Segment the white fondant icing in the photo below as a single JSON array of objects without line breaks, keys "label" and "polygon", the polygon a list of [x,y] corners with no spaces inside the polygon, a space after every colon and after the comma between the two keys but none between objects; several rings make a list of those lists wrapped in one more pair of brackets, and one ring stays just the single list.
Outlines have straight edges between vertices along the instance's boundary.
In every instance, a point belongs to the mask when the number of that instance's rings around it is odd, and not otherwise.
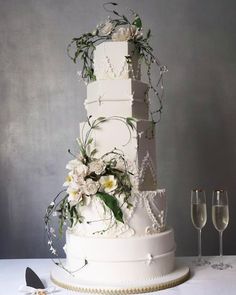
[{"label": "white fondant icing", "polygon": [[87,111],[88,116],[92,115],[95,117],[106,116],[104,117],[117,116],[130,117],[134,117],[138,119],[148,119],[149,115],[148,108],[147,94],[148,90],[148,85],[140,81],[131,80],[130,78],[125,80],[101,80],[90,83],[87,87],[87,98],[85,101],[85,107]]},{"label": "white fondant icing", "polygon": [[[129,202],[133,205],[129,208],[122,206],[124,223],[118,222],[114,219],[112,212],[102,203],[100,199],[93,197],[88,206],[80,206],[78,209],[80,215],[84,217],[83,223],[78,223],[72,230],[73,233],[80,236],[94,237],[101,236],[105,238],[123,237],[142,236],[146,234],[154,234],[165,230],[166,225],[165,221],[166,203],[165,190],[156,190],[158,191],[141,192],[137,191],[132,193]],[[119,199],[120,207],[123,203],[123,199]],[[160,217],[160,212],[162,213]]]},{"label": "white fondant icing", "polygon": [[174,259],[175,245],[173,232],[172,228],[162,233],[144,237],[114,238],[107,239],[101,238],[84,238],[67,231],[67,268],[72,271],[80,268],[84,263],[85,258],[89,263],[79,271],[74,273],[75,276],[80,279],[93,278],[94,282],[104,282],[108,280],[112,283],[117,283],[121,281],[131,281],[141,279],[151,279],[158,276],[162,276],[171,272],[174,267]]},{"label": "white fondant icing", "polygon": [[[103,42],[97,46],[94,55],[94,72],[97,80],[110,79],[126,79],[130,78],[135,79],[140,79],[140,66],[137,53],[135,50],[134,44],[131,42]],[[130,61],[131,62],[127,63],[127,57],[131,57]]]},{"label": "white fondant icing", "polygon": [[[125,156],[134,166],[136,171],[142,171],[142,177],[140,181],[138,179],[138,188],[141,190],[156,190],[157,186],[155,174],[156,168],[156,151],[155,138],[151,136],[152,128],[152,122],[145,120],[137,120],[134,124],[135,128],[131,131],[128,129],[126,124],[116,119],[112,119],[102,124],[99,129],[96,129],[91,132],[91,137],[94,139],[93,144],[97,148],[98,152],[97,156],[99,157],[111,151],[115,148],[122,150]],[[80,130],[86,132],[87,126],[83,125],[86,123],[80,123]],[[147,161],[148,166],[144,166],[144,165]],[[148,161],[145,160],[148,154]]]},{"label": "white fondant icing", "polygon": [[[89,84],[87,88],[87,97],[85,104],[88,116],[99,117],[134,117],[138,119],[134,124],[134,130],[129,130],[125,124],[119,120],[109,120],[91,133],[94,146],[98,151],[97,158],[116,148],[122,150],[130,166],[130,170],[136,175],[132,178],[133,190],[130,197],[131,208],[122,207],[124,223],[115,220],[112,211],[99,199],[94,197],[84,206],[79,206],[78,210],[80,215],[84,218],[83,222],[67,230],[66,242],[67,268],[72,272],[76,279],[100,284],[104,286],[107,282],[112,285],[118,285],[122,282],[131,284],[135,282],[150,280],[169,274],[174,269],[174,260],[175,246],[173,230],[166,230],[166,217],[167,211],[165,190],[157,190],[156,175],[156,148],[152,122],[148,120],[148,112],[147,85],[140,81],[140,68],[138,57],[134,51],[134,44],[129,42],[104,42],[96,47],[94,55],[94,68],[97,81]],[[80,129],[86,132],[87,128],[81,122]],[[124,203],[121,197],[118,201],[120,206]],[[131,63],[127,63],[126,56],[132,56],[129,59]],[[84,266],[85,260],[89,263]]]}]

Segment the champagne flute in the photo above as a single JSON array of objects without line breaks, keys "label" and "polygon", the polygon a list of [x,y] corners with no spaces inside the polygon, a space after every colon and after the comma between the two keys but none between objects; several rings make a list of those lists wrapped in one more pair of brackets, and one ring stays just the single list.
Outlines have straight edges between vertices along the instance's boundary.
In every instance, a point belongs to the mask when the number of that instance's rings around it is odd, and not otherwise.
[{"label": "champagne flute", "polygon": [[204,265],[209,264],[209,262],[202,258],[201,234],[202,228],[205,226],[207,219],[206,200],[205,191],[201,189],[193,189],[191,192],[191,216],[192,222],[195,228],[197,229],[198,233],[198,256],[194,264],[198,266],[202,266]]},{"label": "champagne flute", "polygon": [[220,262],[212,265],[212,268],[220,270],[222,270],[233,267],[231,265],[223,263],[223,242],[222,240],[223,236],[223,232],[226,228],[228,226],[229,220],[228,198],[228,196],[227,191],[223,190],[215,190],[213,191],[212,202],[212,219],[214,226],[219,233],[219,236]]}]

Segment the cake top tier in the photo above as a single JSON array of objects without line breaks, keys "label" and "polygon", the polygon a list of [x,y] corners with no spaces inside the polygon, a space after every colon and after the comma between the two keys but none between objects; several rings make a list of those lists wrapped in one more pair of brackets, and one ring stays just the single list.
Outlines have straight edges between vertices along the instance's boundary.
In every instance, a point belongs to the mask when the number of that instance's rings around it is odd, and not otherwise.
[{"label": "cake top tier", "polygon": [[134,42],[124,41],[119,41],[115,42],[111,41],[101,43],[97,46],[94,52],[94,73],[96,77],[96,80],[117,79],[127,79],[140,80],[140,75],[141,73],[140,68],[140,64],[139,53],[136,47]]},{"label": "cake top tier", "polygon": [[[107,48],[106,53],[117,55],[117,60],[120,56],[121,61],[126,57],[126,62],[130,63],[135,54],[136,59],[140,61],[143,59],[147,65],[151,66],[152,63],[159,63],[152,53],[152,49],[149,43],[151,33],[150,29],[144,32],[142,22],[140,17],[137,13],[133,12],[129,18],[122,14],[120,14],[115,10],[109,10],[104,6],[106,10],[112,13],[114,17],[109,16],[104,22],[98,25],[90,32],[82,34],[79,38],[73,38],[67,49],[69,57],[75,62],[82,62],[82,68],[81,73],[82,79],[88,82],[99,79],[99,69],[96,69],[96,62],[100,57],[101,51]],[[107,5],[117,5],[114,3],[107,3]],[[140,75],[138,75],[133,78],[138,79]],[[126,55],[121,57],[122,53],[126,54]]]},{"label": "cake top tier", "polygon": [[150,111],[151,119],[155,124],[159,121],[162,108],[162,99],[164,91],[163,82],[163,74],[167,71],[166,67],[161,65],[158,58],[153,54],[153,50],[149,42],[151,35],[151,29],[143,30],[142,20],[138,14],[131,10],[128,11],[130,17],[126,17],[123,13],[119,13],[116,9],[117,4],[111,2],[103,5],[105,10],[112,14],[104,22],[98,25],[90,32],[82,34],[80,37],[73,38],[68,46],[67,51],[69,56],[75,63],[79,62],[82,68],[78,73],[81,79],[88,83],[96,80],[127,79],[140,80],[142,66],[143,77],[147,77],[147,81],[142,81],[148,83],[150,89],[149,93],[153,94]]}]

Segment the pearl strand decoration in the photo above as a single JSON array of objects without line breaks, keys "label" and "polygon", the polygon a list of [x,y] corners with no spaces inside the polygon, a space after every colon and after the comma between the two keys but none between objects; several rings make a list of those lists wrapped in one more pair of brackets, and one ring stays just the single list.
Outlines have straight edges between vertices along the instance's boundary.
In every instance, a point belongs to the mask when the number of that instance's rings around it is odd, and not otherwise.
[{"label": "pearl strand decoration", "polygon": [[116,73],[115,73],[112,65],[108,56],[105,56],[107,64],[108,64],[108,72],[109,70],[112,74],[114,79],[115,77],[116,79]]},{"label": "pearl strand decoration", "polygon": [[139,179],[141,183],[144,181],[145,173],[148,167],[150,168],[151,174],[155,183],[156,183],[156,175],[155,171],[153,167],[154,167],[151,157],[150,156],[148,151],[146,154],[146,155],[143,160],[141,166],[139,175]]}]

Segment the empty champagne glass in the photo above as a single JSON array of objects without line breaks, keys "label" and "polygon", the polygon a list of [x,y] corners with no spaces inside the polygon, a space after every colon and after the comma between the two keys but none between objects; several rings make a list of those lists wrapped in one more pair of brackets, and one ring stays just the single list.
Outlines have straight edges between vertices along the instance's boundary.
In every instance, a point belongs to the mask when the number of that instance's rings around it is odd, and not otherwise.
[{"label": "empty champagne glass", "polygon": [[222,270],[233,267],[231,265],[223,263],[223,232],[226,228],[228,226],[229,220],[228,196],[227,191],[226,190],[215,190],[213,191],[212,202],[212,219],[214,226],[219,233],[219,236],[220,262],[212,265],[212,268],[220,270]]},{"label": "empty champagne glass", "polygon": [[197,229],[198,233],[198,256],[194,264],[198,266],[209,264],[210,263],[206,260],[202,258],[201,234],[202,228],[205,226],[207,219],[206,200],[205,191],[201,189],[193,189],[191,192],[191,216],[192,222],[195,228]]}]

